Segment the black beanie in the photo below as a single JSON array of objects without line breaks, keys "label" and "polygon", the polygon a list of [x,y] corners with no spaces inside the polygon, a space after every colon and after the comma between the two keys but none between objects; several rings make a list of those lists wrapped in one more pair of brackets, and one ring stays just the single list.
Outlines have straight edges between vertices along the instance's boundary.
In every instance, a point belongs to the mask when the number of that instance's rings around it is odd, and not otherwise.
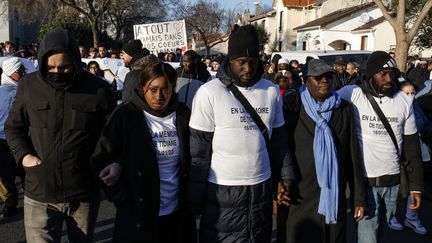
[{"label": "black beanie", "polygon": [[397,69],[397,66],[395,61],[387,52],[381,51],[374,51],[369,57],[366,64],[366,68],[365,75],[368,79],[374,75],[375,74],[383,70],[388,69]]},{"label": "black beanie", "polygon": [[254,26],[250,25],[241,26],[235,25],[229,37],[228,48],[228,55],[229,61],[240,57],[259,57],[259,41],[257,32]]},{"label": "black beanie", "polygon": [[142,50],[142,42],[139,40],[133,40],[128,43],[123,47],[123,51],[130,56],[133,57],[140,53]]}]

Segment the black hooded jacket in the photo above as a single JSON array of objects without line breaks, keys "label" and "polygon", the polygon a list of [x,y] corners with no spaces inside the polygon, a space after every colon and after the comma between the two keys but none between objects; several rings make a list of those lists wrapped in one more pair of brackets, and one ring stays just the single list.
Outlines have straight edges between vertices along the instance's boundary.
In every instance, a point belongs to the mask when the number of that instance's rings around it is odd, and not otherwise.
[{"label": "black hooded jacket", "polygon": [[[24,156],[31,153],[41,159],[41,164],[33,167],[26,167],[25,190],[25,195],[37,201],[56,203],[87,199],[91,195],[97,192],[90,168],[90,158],[107,117],[115,106],[110,90],[109,84],[101,79],[83,70],[80,66],[81,61],[77,44],[70,32],[62,29],[56,29],[46,34],[38,52],[39,71],[24,76],[18,88],[15,101],[5,126],[8,143],[17,162],[21,163]],[[47,78],[47,58],[53,53],[65,53],[73,60],[73,75],[69,82],[59,81],[60,85]]]}]

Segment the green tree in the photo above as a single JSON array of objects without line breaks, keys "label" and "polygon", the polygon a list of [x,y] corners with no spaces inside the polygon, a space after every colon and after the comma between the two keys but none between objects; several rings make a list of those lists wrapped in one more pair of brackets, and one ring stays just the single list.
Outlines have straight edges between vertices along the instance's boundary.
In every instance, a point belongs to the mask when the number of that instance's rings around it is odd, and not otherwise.
[{"label": "green tree", "polygon": [[432,8],[432,0],[398,0],[396,1],[392,0],[388,1],[384,0],[373,0],[382,12],[385,19],[389,22],[393,29],[396,37],[396,47],[395,51],[397,64],[400,70],[406,70],[406,61],[409,49],[415,37],[418,35],[420,27],[429,14]]},{"label": "green tree", "polygon": [[253,24],[257,31],[258,35],[258,37],[260,45],[260,49],[263,50],[265,45],[269,43],[270,35],[266,30],[263,23],[259,24],[255,23]]},{"label": "green tree", "polygon": [[74,33],[75,38],[79,44],[85,44],[92,43],[92,31],[89,27],[88,24],[82,21],[76,21],[72,16],[68,17],[63,16],[61,17],[54,18],[42,25],[39,34],[38,39],[40,43],[44,37],[46,33],[56,28],[62,28],[67,29]]}]

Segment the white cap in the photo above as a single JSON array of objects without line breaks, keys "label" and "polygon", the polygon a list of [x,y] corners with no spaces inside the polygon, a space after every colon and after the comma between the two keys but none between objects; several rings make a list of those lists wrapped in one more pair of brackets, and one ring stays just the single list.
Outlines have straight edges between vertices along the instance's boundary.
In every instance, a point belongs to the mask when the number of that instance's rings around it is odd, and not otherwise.
[{"label": "white cap", "polygon": [[281,58],[280,60],[279,58],[278,65],[281,64],[289,64],[289,60],[286,58]]},{"label": "white cap", "polygon": [[3,73],[7,75],[8,76],[10,76],[15,72],[23,65],[21,61],[20,61],[18,57],[12,57],[6,60],[2,63],[2,67]]}]

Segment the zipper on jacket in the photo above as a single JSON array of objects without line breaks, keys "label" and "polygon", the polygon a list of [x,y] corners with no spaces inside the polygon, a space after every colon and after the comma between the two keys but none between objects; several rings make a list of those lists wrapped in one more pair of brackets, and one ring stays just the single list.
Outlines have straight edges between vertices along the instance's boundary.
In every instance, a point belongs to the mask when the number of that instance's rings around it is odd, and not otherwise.
[{"label": "zipper on jacket", "polygon": [[247,186],[247,196],[248,200],[247,211],[247,234],[249,238],[249,242],[254,242],[253,239],[253,234],[251,224],[251,216],[252,202],[251,195],[252,197],[251,188],[253,186]]},{"label": "zipper on jacket", "polygon": [[61,137],[60,156],[60,167],[59,165],[60,172],[60,176],[61,190],[63,197],[63,201],[66,201],[66,193],[64,187],[64,177],[63,173],[64,145],[64,133],[65,129],[64,124],[65,106],[64,108],[65,101],[64,103],[65,95],[65,91],[60,91],[61,93],[61,97],[60,95],[61,103],[60,101],[62,111],[61,126]]}]

